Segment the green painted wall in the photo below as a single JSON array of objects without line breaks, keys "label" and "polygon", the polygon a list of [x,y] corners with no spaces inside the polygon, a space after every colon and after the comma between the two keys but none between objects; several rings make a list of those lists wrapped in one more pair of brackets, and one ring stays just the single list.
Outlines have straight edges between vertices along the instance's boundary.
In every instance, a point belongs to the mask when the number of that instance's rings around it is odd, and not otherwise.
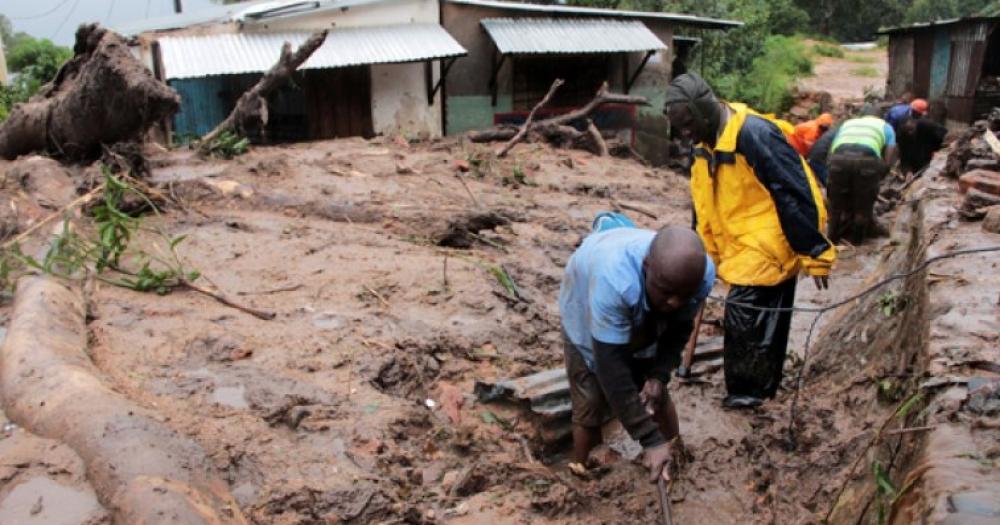
[{"label": "green painted wall", "polygon": [[451,135],[461,134],[470,131],[486,129],[493,126],[493,114],[499,112],[512,112],[512,95],[498,95],[497,106],[491,106],[491,96],[470,95],[466,96],[447,96],[446,134]]},{"label": "green painted wall", "polygon": [[646,106],[638,106],[638,115],[651,115],[658,116],[662,115],[665,99],[665,87],[645,86],[636,86],[630,92],[630,94],[644,96],[649,100],[650,104]]}]

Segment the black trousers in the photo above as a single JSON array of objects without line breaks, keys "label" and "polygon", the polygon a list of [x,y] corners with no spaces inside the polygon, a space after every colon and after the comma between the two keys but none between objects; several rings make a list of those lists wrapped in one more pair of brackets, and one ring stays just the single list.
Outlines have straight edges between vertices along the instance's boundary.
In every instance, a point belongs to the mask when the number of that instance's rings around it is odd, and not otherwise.
[{"label": "black trousers", "polygon": [[827,192],[829,203],[829,214],[828,237],[835,243],[847,236],[853,244],[859,244],[872,235],[875,221],[873,210],[879,191],[880,180],[888,170],[882,160],[869,150],[843,148],[831,155],[830,159]]},{"label": "black trousers", "polygon": [[[724,370],[726,387],[729,395],[768,398],[774,397],[781,383],[791,321],[791,312],[769,312],[727,303],[724,316]],[[775,286],[732,286],[726,300],[762,307],[789,308],[794,304],[796,278],[793,277]]]}]

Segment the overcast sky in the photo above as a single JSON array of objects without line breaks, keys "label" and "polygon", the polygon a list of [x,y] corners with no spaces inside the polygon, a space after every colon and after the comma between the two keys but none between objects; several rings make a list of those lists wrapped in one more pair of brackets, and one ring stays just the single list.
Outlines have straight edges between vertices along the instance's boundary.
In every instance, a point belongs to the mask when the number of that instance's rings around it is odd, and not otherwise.
[{"label": "overcast sky", "polygon": [[[173,0],[0,0],[0,13],[10,19],[16,31],[23,31],[38,38],[48,38],[61,45],[72,46],[76,28],[82,23],[91,22],[99,22],[110,27],[134,20],[166,16],[173,13]],[[213,5],[210,0],[182,0],[182,7],[185,12],[196,12]]]}]

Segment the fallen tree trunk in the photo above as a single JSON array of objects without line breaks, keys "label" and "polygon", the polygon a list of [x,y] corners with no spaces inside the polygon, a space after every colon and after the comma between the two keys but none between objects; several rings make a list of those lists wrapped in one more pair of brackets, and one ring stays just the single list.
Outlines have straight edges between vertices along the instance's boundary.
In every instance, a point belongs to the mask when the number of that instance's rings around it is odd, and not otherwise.
[{"label": "fallen tree trunk", "polygon": [[213,140],[226,131],[243,132],[248,122],[259,121],[266,125],[267,121],[267,104],[266,97],[290,78],[293,73],[323,44],[328,32],[324,30],[313,34],[293,53],[291,49],[291,44],[287,42],[283,45],[278,62],[252,87],[241,96],[228,117],[200,140],[200,148],[203,152],[209,148]]},{"label": "fallen tree trunk", "polygon": [[243,525],[247,522],[224,481],[211,470],[211,462],[198,444],[162,423],[155,413],[132,402],[103,383],[99,372],[86,353],[87,335],[83,294],[78,285],[43,276],[27,276],[18,281],[16,301],[8,335],[0,357],[0,384],[5,412],[16,423],[41,436],[64,442],[76,452],[85,463],[87,475],[102,503],[114,513],[114,523],[230,525]]},{"label": "fallen tree trunk", "polygon": [[[468,137],[470,141],[479,143],[503,140],[509,141],[498,153],[498,157],[502,157],[518,142],[528,137],[539,137],[563,147],[573,146],[587,149],[600,156],[608,155],[609,148],[597,128],[588,116],[601,106],[608,103],[642,105],[648,104],[648,100],[642,96],[618,94],[609,91],[607,82],[603,83],[592,100],[585,105],[568,113],[537,121],[532,120],[535,112],[549,100],[556,89],[562,85],[562,81],[557,79],[541,102],[534,107],[524,125],[519,129],[509,125],[503,125],[487,130],[469,133]],[[585,131],[580,131],[570,124],[583,121],[586,125]]]},{"label": "fallen tree trunk", "polygon": [[0,156],[10,159],[33,152],[48,152],[72,160],[92,160],[100,156],[102,144],[111,144],[139,137],[155,123],[179,110],[180,98],[172,89],[155,78],[147,68],[133,57],[121,36],[95,24],[81,25],[76,34],[75,56],[61,68],[54,79],[26,103],[17,105],[0,128]]}]

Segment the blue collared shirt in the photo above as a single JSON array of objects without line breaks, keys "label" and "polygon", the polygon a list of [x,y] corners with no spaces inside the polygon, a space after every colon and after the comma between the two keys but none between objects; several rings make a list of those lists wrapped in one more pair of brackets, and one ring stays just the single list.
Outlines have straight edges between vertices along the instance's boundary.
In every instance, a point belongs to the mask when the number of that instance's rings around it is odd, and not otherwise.
[{"label": "blue collared shirt", "polygon": [[[559,304],[563,330],[570,341],[580,352],[590,369],[594,370],[593,339],[608,344],[620,345],[629,343],[634,329],[644,324],[651,311],[645,291],[642,265],[656,232],[651,230],[628,227],[617,228],[591,233],[568,261],[561,286]],[[671,314],[676,318],[693,319],[700,305],[710,292],[715,279],[715,268],[710,258],[706,256],[706,268],[700,288],[686,306]]]}]

